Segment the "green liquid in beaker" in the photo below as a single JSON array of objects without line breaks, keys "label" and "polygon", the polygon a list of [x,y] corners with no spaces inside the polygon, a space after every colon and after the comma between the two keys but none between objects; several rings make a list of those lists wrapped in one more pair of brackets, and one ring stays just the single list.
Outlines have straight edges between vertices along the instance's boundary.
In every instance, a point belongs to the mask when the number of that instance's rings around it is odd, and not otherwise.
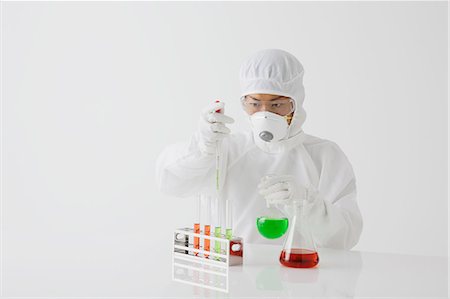
[{"label": "green liquid in beaker", "polygon": [[284,235],[286,232],[288,228],[288,218],[271,218],[264,216],[262,217],[258,217],[256,222],[259,233],[266,238],[271,239],[275,239],[280,237]]}]

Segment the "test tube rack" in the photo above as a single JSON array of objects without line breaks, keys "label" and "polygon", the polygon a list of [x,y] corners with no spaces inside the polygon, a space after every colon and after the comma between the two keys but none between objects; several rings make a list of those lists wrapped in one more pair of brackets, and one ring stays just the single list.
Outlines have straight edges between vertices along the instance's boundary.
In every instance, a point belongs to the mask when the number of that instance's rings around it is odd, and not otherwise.
[{"label": "test tube rack", "polygon": [[[229,285],[228,275],[230,266],[239,265],[243,264],[243,244],[241,238],[235,237],[227,239],[225,235],[218,237],[203,234],[202,231],[196,234],[192,228],[181,228],[174,231],[174,238],[172,256],[172,279],[179,282],[228,293]],[[217,241],[221,243],[221,252],[215,252],[213,245],[210,251],[206,251],[201,244],[204,244],[204,240],[210,240],[210,245]],[[199,247],[195,248],[193,240],[199,237]]]}]

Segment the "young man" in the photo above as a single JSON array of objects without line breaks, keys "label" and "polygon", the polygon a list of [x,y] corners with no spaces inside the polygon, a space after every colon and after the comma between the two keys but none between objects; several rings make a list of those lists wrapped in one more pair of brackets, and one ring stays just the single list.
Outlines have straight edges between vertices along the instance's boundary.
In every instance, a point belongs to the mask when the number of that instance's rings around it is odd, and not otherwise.
[{"label": "young man", "polygon": [[213,103],[204,109],[198,130],[193,135],[190,142],[173,145],[167,148],[160,156],[157,163],[157,180],[161,191],[180,197],[190,196],[200,193],[214,194],[216,158],[216,151],[218,146],[221,154],[220,183],[221,196],[233,202],[234,235],[243,237],[246,243],[273,243],[278,241],[264,239],[258,232],[255,224],[257,217],[268,214],[266,204],[270,204],[289,214],[293,202],[302,206],[315,242],[318,247],[350,249],[357,244],[362,230],[362,218],[357,204],[355,178],[351,165],[342,150],[333,142],[305,134],[301,128],[307,115],[302,107],[305,95],[303,84],[303,66],[291,53],[277,49],[267,49],[256,52],[244,62],[240,69],[241,99],[242,106],[249,116],[251,130],[246,133],[231,134],[226,124],[233,122],[233,118],[215,111],[224,108],[223,103]]}]

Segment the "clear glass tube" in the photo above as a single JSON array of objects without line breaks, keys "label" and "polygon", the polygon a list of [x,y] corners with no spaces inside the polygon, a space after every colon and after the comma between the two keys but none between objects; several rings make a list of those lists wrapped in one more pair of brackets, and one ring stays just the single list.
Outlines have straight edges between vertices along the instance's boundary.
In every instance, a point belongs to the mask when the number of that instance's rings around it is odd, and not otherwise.
[{"label": "clear glass tube", "polygon": [[[222,204],[219,196],[214,197],[215,206],[216,204],[215,209],[216,213],[214,221],[214,236],[218,238],[222,238],[222,224],[223,218],[222,214],[223,210]],[[214,251],[217,253],[221,253],[221,242],[219,241],[214,241]]]},{"label": "clear glass tube", "polygon": [[230,240],[232,239],[232,204],[230,200],[226,200],[226,238]]},{"label": "clear glass tube", "polygon": [[[203,202],[204,210],[203,215],[204,215],[203,219],[204,227],[204,234],[208,236],[210,236],[211,224],[211,197],[209,196],[205,196],[204,199],[204,204]],[[204,250],[206,251],[210,251],[210,240],[208,239],[204,239]],[[207,254],[205,254],[205,258],[206,257],[210,256]]]},{"label": "clear glass tube", "polygon": [[[203,195],[199,194],[197,200],[196,198],[195,209],[194,228],[194,233],[200,233],[200,226],[201,206],[201,200],[202,196]],[[194,247],[195,249],[199,249],[200,247],[200,238],[194,236]],[[198,255],[197,251],[193,254]]]}]

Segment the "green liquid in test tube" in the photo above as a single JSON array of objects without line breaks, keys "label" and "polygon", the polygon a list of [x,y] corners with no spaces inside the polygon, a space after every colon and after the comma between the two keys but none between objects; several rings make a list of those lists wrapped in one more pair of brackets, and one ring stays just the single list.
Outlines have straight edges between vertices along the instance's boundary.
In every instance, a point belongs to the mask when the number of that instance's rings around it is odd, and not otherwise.
[{"label": "green liquid in test tube", "polygon": [[226,231],[226,238],[230,240],[232,239],[232,230],[231,228],[227,228]]},{"label": "green liquid in test tube", "polygon": [[232,238],[232,206],[231,201],[227,199],[226,202],[226,238],[229,240],[233,239]]},{"label": "green liquid in test tube", "polygon": [[[222,219],[221,212],[221,207],[220,198],[218,195],[215,199],[216,207],[215,207],[217,212],[216,217],[214,221],[215,225],[214,232],[214,237],[218,238],[222,238],[222,227],[221,223]],[[214,252],[217,253],[221,253],[221,242],[216,240],[214,242]],[[221,259],[219,257],[215,257],[216,261],[217,260]]]},{"label": "green liquid in test tube", "polygon": [[[215,241],[215,252],[217,253],[221,253],[221,242],[219,241]],[[220,238],[221,236],[221,227],[215,227],[215,237]],[[218,257],[215,259],[219,259]]]}]

